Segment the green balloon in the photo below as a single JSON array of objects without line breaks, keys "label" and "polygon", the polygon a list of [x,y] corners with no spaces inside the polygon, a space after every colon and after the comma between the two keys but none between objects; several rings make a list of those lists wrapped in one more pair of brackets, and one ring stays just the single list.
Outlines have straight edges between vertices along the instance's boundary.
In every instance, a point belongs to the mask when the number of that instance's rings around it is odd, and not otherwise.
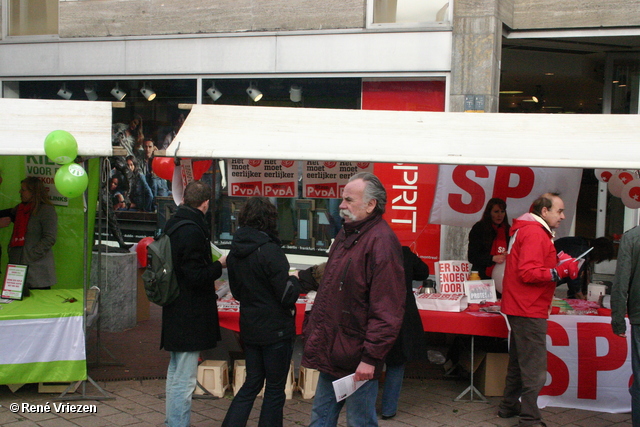
[{"label": "green balloon", "polygon": [[44,146],[45,152],[49,159],[54,162],[60,164],[67,164],[72,162],[77,157],[78,151],[78,145],[76,139],[69,132],[62,130],[54,130],[47,135],[44,142]]},{"label": "green balloon", "polygon": [[83,194],[88,185],[88,176],[84,169],[81,165],[74,163],[68,163],[59,168],[56,173],[54,179],[55,186],[60,194],[69,198],[74,198]]}]

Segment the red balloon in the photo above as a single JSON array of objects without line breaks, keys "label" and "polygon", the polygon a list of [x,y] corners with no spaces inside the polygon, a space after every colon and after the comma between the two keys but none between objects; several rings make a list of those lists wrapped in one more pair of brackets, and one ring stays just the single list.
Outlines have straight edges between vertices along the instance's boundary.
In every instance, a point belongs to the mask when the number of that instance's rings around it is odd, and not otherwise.
[{"label": "red balloon", "polygon": [[213,162],[212,160],[201,160],[197,161],[193,161],[193,171],[194,179],[196,180],[200,180],[205,172],[208,171],[211,166]]},{"label": "red balloon", "polygon": [[172,180],[175,166],[174,159],[170,157],[154,157],[152,161],[152,168],[154,173],[159,177],[166,180]]},{"label": "red balloon", "polygon": [[150,243],[154,241],[154,237],[145,237],[138,242],[136,249],[137,258],[138,262],[140,268],[143,268],[147,266],[147,247]]}]

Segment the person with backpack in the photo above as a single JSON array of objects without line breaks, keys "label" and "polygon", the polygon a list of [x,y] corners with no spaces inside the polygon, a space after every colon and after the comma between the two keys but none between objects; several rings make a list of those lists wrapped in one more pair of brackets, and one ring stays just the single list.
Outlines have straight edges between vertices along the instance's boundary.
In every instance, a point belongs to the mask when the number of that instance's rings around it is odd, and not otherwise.
[{"label": "person with backpack", "polygon": [[295,322],[295,304],[300,293],[300,284],[297,277],[289,274],[290,265],[281,246],[278,236],[276,207],[266,197],[250,197],[242,208],[238,217],[240,227],[235,232],[228,258],[229,283],[232,294],[240,303],[240,334],[246,361],[246,380],[234,398],[222,423],[222,427],[241,427],[246,425],[256,397],[264,386],[264,396],[258,423],[258,427],[278,427],[283,425],[283,410],[286,398],[285,388],[293,351],[293,341],[296,335]]},{"label": "person with backpack", "polygon": [[213,261],[210,247],[209,228],[205,220],[205,215],[208,210],[211,194],[211,187],[200,181],[192,181],[185,189],[183,202],[165,226],[165,231],[182,222],[170,234],[171,251],[174,270],[179,286],[179,292],[177,298],[163,307],[162,314],[162,329],[160,346],[171,353],[166,382],[166,411],[165,424],[170,427],[188,427],[190,422],[192,394],[195,390],[199,355],[201,351],[216,347],[217,343],[221,338],[216,301],[215,282],[222,274],[222,269],[226,267],[226,256],[221,257],[218,261]]}]

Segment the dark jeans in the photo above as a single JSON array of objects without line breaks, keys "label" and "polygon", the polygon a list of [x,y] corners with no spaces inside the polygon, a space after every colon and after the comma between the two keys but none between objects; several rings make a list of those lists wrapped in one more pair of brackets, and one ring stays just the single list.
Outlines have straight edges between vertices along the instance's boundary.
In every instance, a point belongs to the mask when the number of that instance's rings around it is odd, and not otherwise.
[{"label": "dark jeans", "polygon": [[541,422],[541,414],[537,404],[537,400],[539,393],[545,385],[547,372],[547,356],[546,345],[547,319],[531,318],[508,315],[508,320],[511,327],[509,355],[509,361],[503,400],[500,405],[500,409],[507,412],[520,412],[520,426],[534,425]]},{"label": "dark jeans", "polygon": [[285,388],[291,360],[293,347],[293,340],[285,340],[273,344],[262,346],[246,344],[244,350],[246,362],[246,380],[232,401],[222,425],[224,427],[241,427],[246,425],[249,416],[255,399],[266,381],[265,392],[258,425],[260,427],[277,427],[283,425],[283,409],[286,397]]}]

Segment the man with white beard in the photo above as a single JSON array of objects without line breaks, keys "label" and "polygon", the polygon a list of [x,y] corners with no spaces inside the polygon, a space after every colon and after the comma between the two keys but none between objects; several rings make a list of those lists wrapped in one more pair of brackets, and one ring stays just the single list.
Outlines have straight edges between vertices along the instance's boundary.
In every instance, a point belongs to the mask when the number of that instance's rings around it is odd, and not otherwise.
[{"label": "man with white beard", "polygon": [[[305,330],[305,344],[302,366],[319,370],[320,374],[313,405],[310,426],[335,426],[342,407],[346,401],[348,425],[366,426],[378,426],[375,405],[378,388],[378,382],[386,356],[397,338],[403,319],[406,294],[401,246],[396,236],[382,216],[386,202],[386,192],[379,179],[371,173],[360,173],[353,176],[344,188],[340,209],[343,225],[332,246],[309,320]],[[354,373],[356,381],[368,380],[354,394],[337,403],[332,381]]]}]

